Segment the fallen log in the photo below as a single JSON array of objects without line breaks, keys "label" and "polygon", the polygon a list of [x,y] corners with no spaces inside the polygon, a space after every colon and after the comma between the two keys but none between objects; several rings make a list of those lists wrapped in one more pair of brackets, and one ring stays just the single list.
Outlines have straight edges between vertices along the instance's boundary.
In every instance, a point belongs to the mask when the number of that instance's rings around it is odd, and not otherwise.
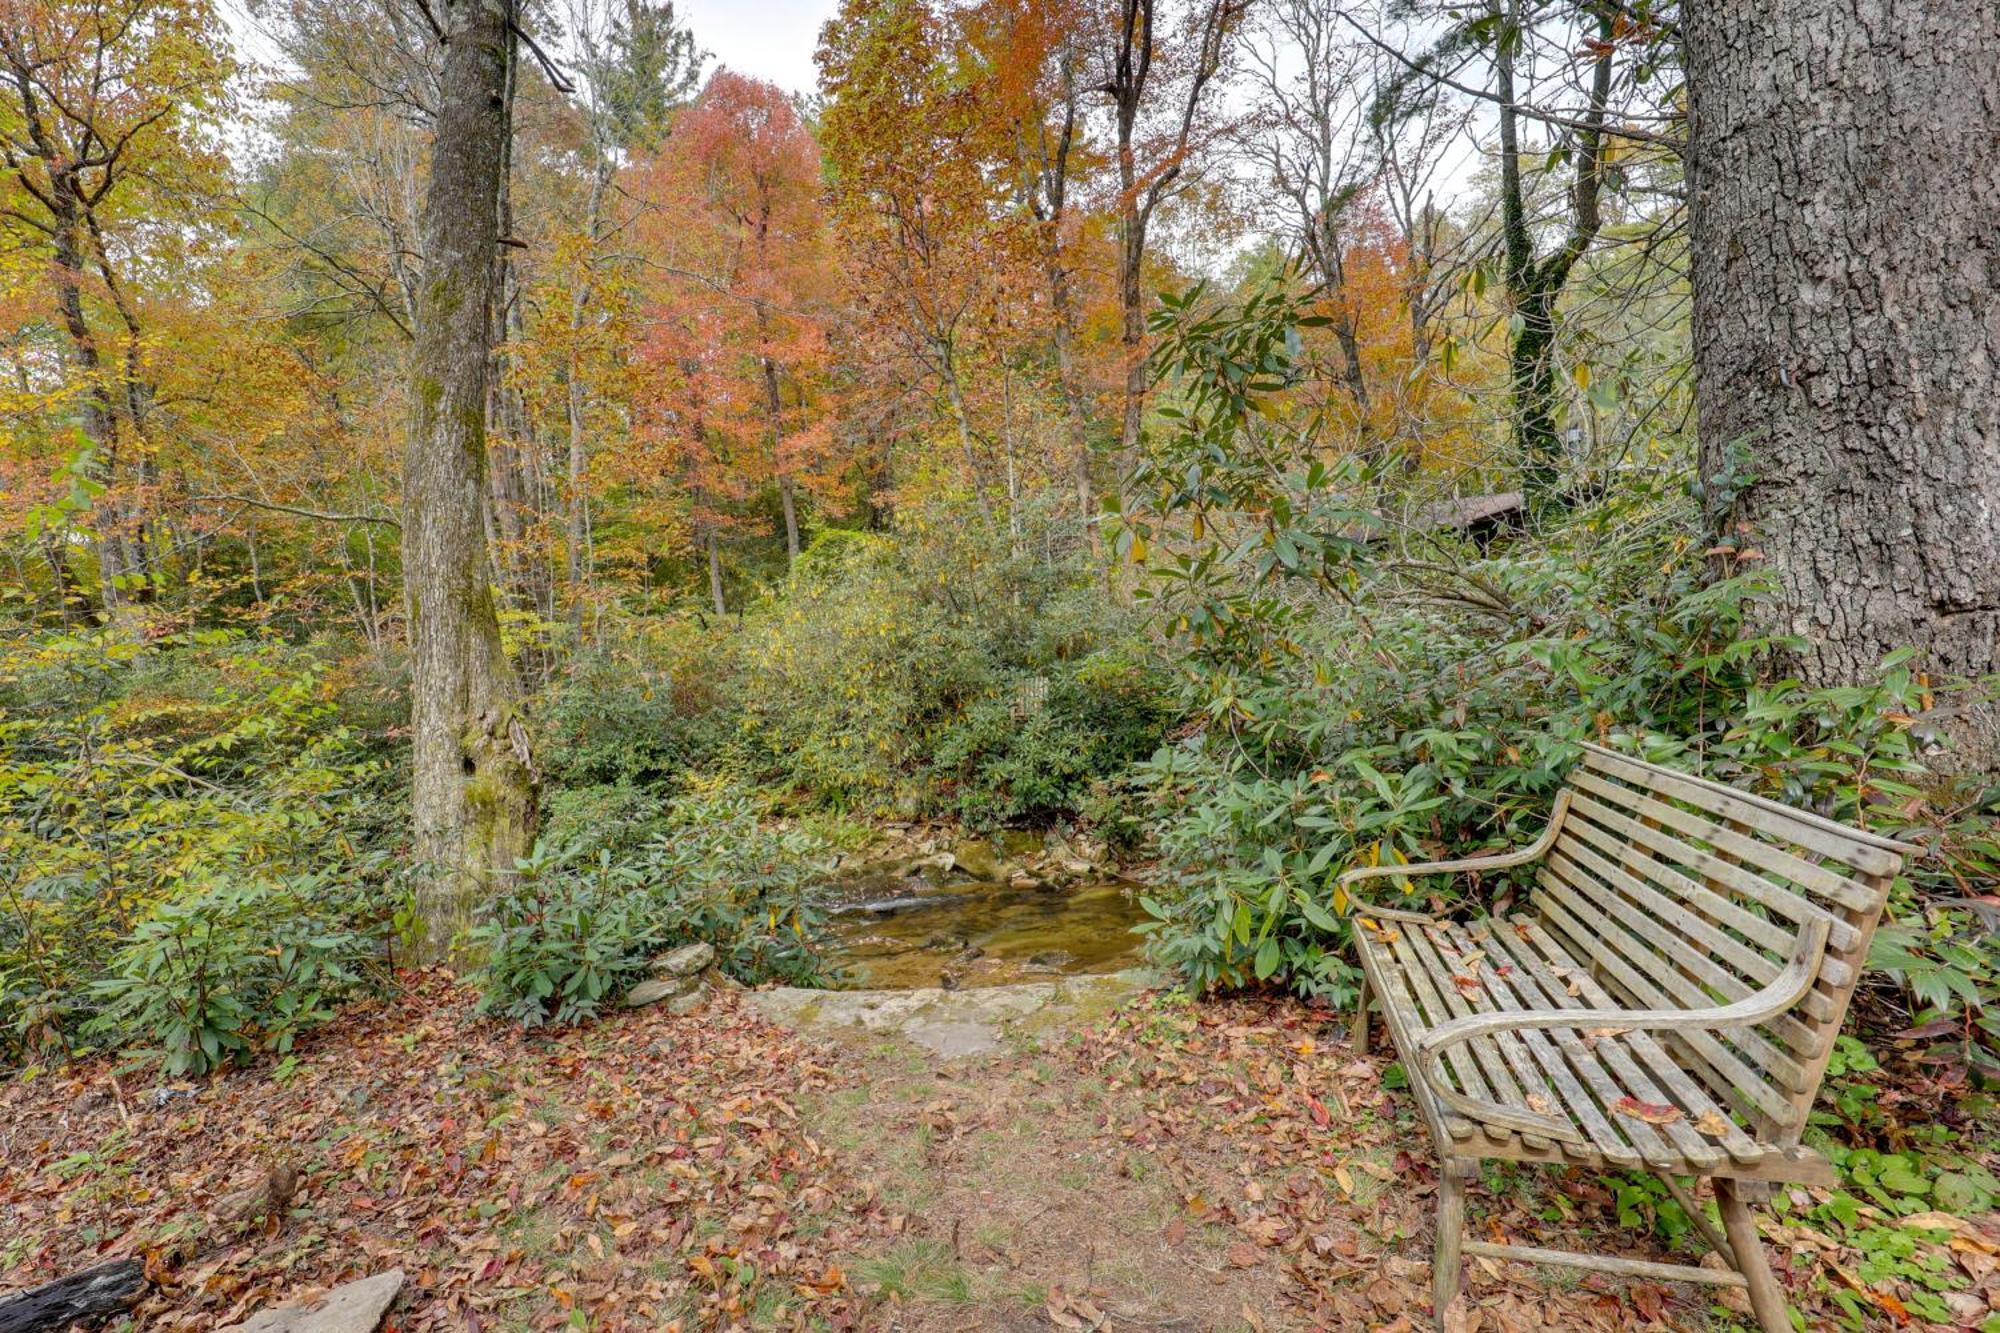
[{"label": "fallen log", "polygon": [[75,1321],[97,1318],[127,1309],[136,1302],[146,1287],[143,1261],[135,1258],[112,1261],[0,1299],[0,1333],[47,1333],[68,1328]]}]

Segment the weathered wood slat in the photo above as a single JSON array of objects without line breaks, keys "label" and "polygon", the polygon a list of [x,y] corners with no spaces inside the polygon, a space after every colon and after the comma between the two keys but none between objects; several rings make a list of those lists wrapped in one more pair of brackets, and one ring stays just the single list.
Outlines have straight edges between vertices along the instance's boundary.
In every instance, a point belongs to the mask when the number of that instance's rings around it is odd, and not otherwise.
[{"label": "weathered wood slat", "polygon": [[[1674,955],[1671,940],[1644,939],[1643,917],[1607,915],[1602,899],[1612,891],[1583,872],[1565,857],[1552,856],[1543,871],[1583,928],[1613,946],[1631,966],[1647,977],[1658,1000],[1646,1000],[1647,1006],[1699,1008],[1716,1002],[1736,1002],[1754,993],[1757,988],[1715,965],[1697,951],[1684,948]],[[1755,1028],[1737,1028],[1723,1035],[1788,1093],[1804,1085],[1806,1074],[1800,1063]]]},{"label": "weathered wood slat", "polygon": [[[1548,964],[1533,953],[1510,927],[1498,922],[1488,923],[1471,937],[1486,942],[1493,953],[1512,967],[1517,997],[1525,1008],[1540,1010],[1581,1008],[1581,1000],[1569,995],[1556,978],[1545,971]],[[1713,1105],[1703,1096],[1696,1105],[1682,1105],[1681,1099],[1665,1092],[1643,1072],[1625,1048],[1629,1039],[1642,1033],[1626,1033],[1597,1039],[1594,1053],[1609,1065],[1631,1096],[1644,1103],[1680,1105],[1690,1118],[1698,1118]],[[1660,1128],[1658,1132],[1671,1141],[1677,1155],[1691,1167],[1704,1168],[1718,1164],[1723,1155],[1683,1119]],[[1666,1162],[1660,1165],[1674,1168],[1679,1162]]]},{"label": "weathered wood slat", "polygon": [[[1422,928],[1406,925],[1393,932],[1390,943],[1401,966],[1403,979],[1409,984],[1408,997],[1418,1006],[1415,1014],[1417,1031],[1427,1030],[1449,1020],[1451,1012],[1438,993],[1429,970],[1415,952],[1410,936]],[[1446,1060],[1457,1080],[1458,1089],[1469,1096],[1485,1100],[1494,1099],[1472,1052],[1460,1050],[1451,1053]]]},{"label": "weathered wood slat", "polygon": [[[1728,1125],[1720,1139],[1724,1149],[1736,1162],[1756,1162],[1766,1151],[1745,1133],[1729,1115],[1649,1032],[1635,1031],[1621,1038],[1621,1044],[1641,1061],[1670,1093],[1665,1097],[1697,1119],[1712,1111]],[[1565,968],[1578,983],[1579,997],[1562,996],[1572,1006],[1584,1001],[1595,1008],[1614,1004],[1613,997],[1551,938],[1539,924],[1523,922],[1515,933],[1516,940],[1545,968]]]},{"label": "weathered wood slat", "polygon": [[[1585,795],[1575,801],[1576,816],[1615,831],[1664,860],[1664,868],[1687,878],[1687,872],[1696,872],[1713,883],[1802,925],[1812,919],[1838,920],[1825,907],[1804,895],[1779,885],[1736,863],[1692,847],[1660,829],[1653,828],[1604,806]],[[1837,949],[1845,945],[1836,940]]]},{"label": "weathered wood slat", "polygon": [[[1688,944],[1711,945],[1718,931],[1683,914],[1674,927],[1673,905],[1638,883],[1629,873],[1606,862],[1585,845],[1560,844],[1548,863],[1599,903],[1605,892],[1621,897],[1603,907],[1611,919],[1660,953],[1669,969],[1688,971],[1728,999],[1740,998],[1775,979],[1783,967],[1738,945],[1726,950],[1714,948],[1691,963]],[[1814,1030],[1788,1016],[1771,1021],[1767,1029],[1797,1051],[1816,1049]],[[1809,992],[1800,1006],[1820,1017],[1830,1012],[1830,1001]],[[1716,961],[1718,953],[1727,960],[1744,959],[1734,970]],[[1620,903],[1636,904],[1634,910],[1622,910]]]},{"label": "weathered wood slat", "polygon": [[1684,1281],[1723,1286],[1746,1286],[1747,1278],[1734,1271],[1709,1269],[1688,1265],[1652,1262],[1605,1255],[1588,1255],[1524,1246],[1483,1242],[1465,1242],[1463,1253],[1509,1262],[1546,1264],[1590,1269],[1623,1276],[1665,1281]]},{"label": "weathered wood slat", "polygon": [[[1681,1157],[1646,1123],[1615,1116],[1609,1110],[1624,1094],[1572,1029],[1526,1030],[1521,1035],[1541,1059],[1561,1097],[1562,1109],[1587,1132],[1609,1161],[1635,1157],[1653,1165],[1673,1166]],[[1520,1010],[1539,1009],[1543,1006],[1523,1002],[1514,990],[1514,979],[1489,968],[1481,979],[1504,1003],[1499,1007]],[[1467,936],[1465,948],[1472,947]]]},{"label": "weathered wood slat", "polygon": [[1576,786],[1627,808],[1635,814],[1651,817],[1677,833],[1709,844],[1715,851],[1740,857],[1760,871],[1792,881],[1796,885],[1841,906],[1863,908],[1874,898],[1864,881],[1799,856],[1788,849],[1718,823],[1660,797],[1583,773],[1575,776]]},{"label": "weathered wood slat", "polygon": [[[1695,1069],[1712,1088],[1735,1103],[1753,1108],[1776,1120],[1789,1116],[1789,1099],[1738,1056],[1726,1049],[1714,1035],[1703,1032],[1671,1033],[1671,1041],[1689,1047],[1700,1056]],[[1650,1007],[1670,1007],[1677,1003],[1691,1006],[1698,1002],[1666,994],[1654,986],[1600,940],[1582,928],[1566,909],[1567,890],[1558,885],[1555,893],[1539,898],[1545,917],[1560,926],[1573,945],[1582,949],[1620,983],[1634,1002]],[[1543,882],[1548,889],[1550,877]]]},{"label": "weathered wood slat", "polygon": [[[1544,1095],[1545,1080],[1518,1037],[1509,1034],[1496,1040],[1466,1043],[1486,1068],[1488,1080],[1501,1103],[1533,1109],[1528,1094]],[[1432,931],[1421,931],[1412,944],[1432,967],[1437,990],[1450,1010],[1437,1021],[1493,1009],[1491,999],[1482,991],[1478,993],[1479,1003],[1475,1006],[1450,978],[1457,974],[1457,960],[1446,959],[1436,947]],[[1524,1135],[1531,1146],[1555,1142],[1542,1135]]]},{"label": "weathered wood slat", "polygon": [[[1685,899],[1695,910],[1711,914],[1744,937],[1783,955],[1796,932],[1725,897],[1683,873],[1625,835],[1631,816],[1620,813],[1618,822],[1600,824],[1582,816],[1566,822],[1565,834],[1583,836],[1625,865],[1657,883],[1663,891]],[[1773,903],[1754,898],[1757,907],[1776,912],[1790,922],[1801,925],[1812,919],[1830,920],[1833,948],[1842,950],[1851,944],[1855,932],[1844,921],[1808,898],[1787,891]]]},{"label": "weathered wood slat", "polygon": [[[1394,999],[1405,991],[1401,970],[1387,944],[1368,931],[1356,931],[1353,937],[1364,974],[1377,1000],[1380,1012],[1393,1044],[1400,1050],[1412,1049],[1421,1029],[1412,1027],[1413,1017],[1407,1002],[1397,1003]],[[1438,1144],[1471,1139],[1476,1131],[1472,1124],[1442,1105],[1421,1079],[1411,1079],[1409,1087]]]},{"label": "weathered wood slat", "polygon": [[1667,793],[1714,813],[1831,856],[1870,876],[1893,875],[1906,856],[1920,853],[1922,849],[1884,836],[1847,826],[1823,817],[1717,783],[1641,762],[1594,745],[1584,744],[1586,767],[1615,775],[1637,786]]},{"label": "weathered wood slat", "polygon": [[[1581,833],[1592,826],[1579,819],[1558,844],[1553,856],[1562,856],[1590,871],[1597,879],[1617,893],[1625,906],[1618,911],[1619,918],[1656,943],[1663,943],[1677,954],[1684,954],[1689,944],[1698,945],[1716,969],[1738,976],[1753,987],[1767,984],[1783,967],[1783,958],[1776,959],[1735,938],[1682,903],[1676,903],[1625,867],[1607,862]],[[1786,956],[1799,934],[1793,931],[1781,946]]]}]

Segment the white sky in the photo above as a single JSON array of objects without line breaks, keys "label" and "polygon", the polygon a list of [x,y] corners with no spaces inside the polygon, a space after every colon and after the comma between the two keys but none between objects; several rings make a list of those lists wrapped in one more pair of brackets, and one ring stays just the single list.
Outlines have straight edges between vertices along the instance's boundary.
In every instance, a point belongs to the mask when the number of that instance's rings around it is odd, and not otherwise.
[{"label": "white sky", "polygon": [[741,73],[772,82],[789,91],[810,94],[817,89],[817,71],[813,58],[822,24],[837,10],[837,0],[678,0],[675,10],[693,34],[698,45],[713,54],[716,63]]}]

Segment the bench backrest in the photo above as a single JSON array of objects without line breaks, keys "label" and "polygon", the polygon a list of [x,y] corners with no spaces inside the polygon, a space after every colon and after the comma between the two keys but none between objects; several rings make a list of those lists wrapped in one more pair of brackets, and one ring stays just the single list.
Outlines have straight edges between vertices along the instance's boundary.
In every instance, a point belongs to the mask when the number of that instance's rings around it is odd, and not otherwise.
[{"label": "bench backrest", "polygon": [[1795,1144],[1818,1087],[1894,878],[1912,847],[1724,786],[1587,745],[1583,761],[1571,774],[1556,840],[1541,865],[1531,906],[1571,955],[1626,1006],[1650,1008],[1706,1007],[1746,998],[1772,981],[1787,962],[1805,923],[1818,918],[1829,923],[1829,940],[1817,983],[1789,1012],[1761,1025],[1722,1033],[1674,1033],[1676,1055],[1768,1143]]}]

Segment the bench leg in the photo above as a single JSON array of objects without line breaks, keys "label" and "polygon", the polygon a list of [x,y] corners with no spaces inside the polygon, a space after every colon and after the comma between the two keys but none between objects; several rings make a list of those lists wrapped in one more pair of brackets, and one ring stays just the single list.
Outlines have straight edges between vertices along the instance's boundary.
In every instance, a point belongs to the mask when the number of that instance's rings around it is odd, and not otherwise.
[{"label": "bench leg", "polygon": [[1350,1033],[1351,1043],[1358,1054],[1367,1054],[1369,1049],[1369,1006],[1370,990],[1365,977],[1361,983],[1357,998],[1354,1016],[1351,1022]]},{"label": "bench leg", "polygon": [[1438,1211],[1433,1266],[1433,1318],[1442,1330],[1447,1311],[1460,1292],[1465,1208],[1465,1180],[1478,1169],[1475,1163],[1447,1157],[1443,1159],[1438,1191]]},{"label": "bench leg", "polygon": [[1735,1265],[1746,1280],[1751,1305],[1763,1333],[1792,1333],[1793,1328],[1782,1289],[1770,1269],[1758,1231],[1755,1217],[1739,1181],[1718,1176],[1714,1181],[1716,1197]]}]

